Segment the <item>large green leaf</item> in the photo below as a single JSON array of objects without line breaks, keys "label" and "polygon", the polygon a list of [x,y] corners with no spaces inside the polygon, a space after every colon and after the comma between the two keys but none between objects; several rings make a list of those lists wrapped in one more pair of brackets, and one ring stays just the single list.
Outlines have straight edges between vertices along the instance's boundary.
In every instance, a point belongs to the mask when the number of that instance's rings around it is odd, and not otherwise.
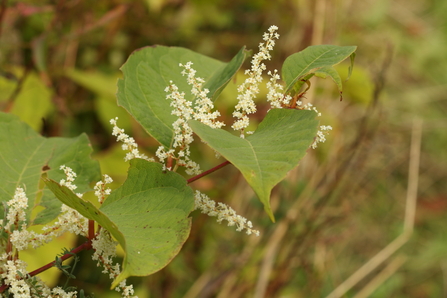
[{"label": "large green leaf", "polygon": [[[36,133],[31,127],[20,121],[18,117],[10,114],[0,113],[0,174],[2,181],[0,188],[0,201],[8,201],[12,199],[17,187],[24,187],[29,201],[28,218],[33,208],[40,206],[47,208],[38,214],[34,221],[35,224],[43,224],[55,218],[60,211],[60,203],[49,191],[43,191],[42,197],[39,188],[40,176],[45,170],[49,177],[58,180],[66,177],[58,168],[64,164],[72,168],[78,174],[76,182],[79,192],[84,192],[90,190],[89,184],[100,178],[99,166],[97,162],[90,159],[91,149],[87,136],[83,134],[75,138],[45,138]],[[0,212],[1,217],[4,212]]]},{"label": "large green leaf", "polygon": [[183,48],[158,46],[143,48],[133,53],[121,69],[125,78],[118,81],[118,103],[126,109],[143,127],[148,133],[164,146],[169,148],[174,135],[172,125],[177,118],[171,114],[170,102],[166,98],[167,93],[164,91],[171,80],[175,83],[181,92],[185,92],[186,99],[194,101],[190,93],[191,87],[187,84],[186,77],[181,75],[182,68],[179,67],[179,63],[185,64],[190,61],[194,63],[193,67],[197,72],[196,76],[205,79],[206,83],[204,87],[210,90],[209,97],[214,101],[222,90],[236,73],[245,59],[246,51],[243,47],[236,56],[227,64]]},{"label": "large green leaf", "polygon": [[[51,100],[52,94],[51,90],[34,71],[30,71],[26,76],[20,86],[18,94],[15,97],[13,94],[17,91],[16,87],[19,81],[10,79],[0,75],[0,101],[7,100],[10,96],[15,98],[9,111],[12,114],[19,116],[20,119],[32,127],[34,130],[39,131],[43,125],[42,119],[48,116],[53,108]],[[24,69],[14,68],[11,72],[18,77],[21,77],[25,71]]]},{"label": "large green leaf", "polygon": [[213,129],[197,121],[190,121],[190,125],[196,134],[210,146],[239,169],[249,184],[254,190],[262,202],[267,213],[274,222],[274,217],[270,205],[270,195],[272,188],[286,176],[287,172],[294,168],[303,157],[316,136],[318,121],[314,119],[316,115],[314,111],[286,109],[274,109],[269,111],[265,118],[258,127],[254,134],[244,139],[233,135],[221,129]]},{"label": "large green leaf", "polygon": [[338,87],[340,92],[342,92],[342,83],[339,75],[332,67],[346,59],[347,57],[351,56],[351,70],[352,67],[356,46],[315,45],[317,46],[310,46],[303,50],[290,56],[284,61],[282,69],[282,77],[286,85],[286,92],[289,92],[293,90],[297,91],[304,83],[304,81],[309,80],[314,74],[324,77],[328,76],[332,78]]},{"label": "large green leaf", "polygon": [[122,272],[113,282],[112,287],[116,286],[123,280],[130,276],[145,276],[153,273],[165,267],[177,254],[189,235],[191,220],[188,216],[194,207],[194,195],[192,189],[186,185],[186,181],[183,177],[173,172],[163,172],[160,164],[139,159],[131,160],[128,178],[122,186],[114,191],[110,195],[99,209],[90,203],[79,198],[66,188],[61,186],[55,182],[47,179],[46,184],[63,203],[77,210],[86,217],[95,221],[110,232],[117,240],[125,251],[125,257],[123,261]]}]

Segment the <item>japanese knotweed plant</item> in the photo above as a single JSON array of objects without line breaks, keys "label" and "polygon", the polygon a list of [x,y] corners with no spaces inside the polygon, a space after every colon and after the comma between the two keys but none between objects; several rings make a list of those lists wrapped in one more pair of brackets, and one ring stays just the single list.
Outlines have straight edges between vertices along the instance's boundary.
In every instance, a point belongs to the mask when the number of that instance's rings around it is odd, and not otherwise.
[{"label": "japanese knotweed plant", "polygon": [[[55,265],[71,277],[62,262],[82,250],[94,250],[92,256],[113,280],[111,287],[122,292],[124,298],[133,295],[132,285],[125,285],[128,276],[147,276],[165,267],[178,253],[188,237],[191,226],[190,212],[197,210],[248,234],[260,235],[250,221],[239,215],[229,206],[214,201],[205,194],[191,188],[188,183],[230,164],[239,170],[262,202],[267,215],[274,221],[274,215],[270,205],[270,191],[296,166],[308,150],[324,140],[330,126],[319,126],[317,109],[303,100],[311,76],[330,77],[342,92],[342,81],[333,66],[350,57],[352,66],[356,46],[314,45],[287,58],[282,67],[282,80],[277,70],[266,72],[265,60],[269,60],[278,35],[276,26],[272,26],[264,35],[258,52],[252,56],[250,68],[245,71],[247,78],[238,88],[237,102],[233,113],[234,123],[224,123],[215,107],[221,92],[237,73],[249,53],[243,47],[230,62],[224,63],[183,48],[159,46],[145,47],[134,52],[122,67],[124,77],[118,81],[117,103],[126,109],[160,145],[152,157],[141,154],[135,141],[119,127],[117,118],[110,120],[114,135],[127,153],[125,160],[129,162],[127,181],[113,191],[105,186],[112,180],[107,174],[93,187],[99,202],[95,204],[82,198],[82,194],[91,190],[88,184],[100,180],[100,170],[97,162],[90,159],[91,149],[85,134],[75,138],[43,138],[14,116],[0,113],[0,170],[1,176],[0,199],[4,203],[0,225],[1,238],[0,271],[1,280],[0,293],[17,297],[76,297],[79,293],[58,287],[51,289],[39,280],[37,274]],[[60,256],[53,262],[29,272],[20,252],[29,248],[36,248],[51,241],[65,232],[83,236],[87,239],[85,243]],[[202,172],[198,163],[191,159],[190,148],[194,141],[194,134],[226,161]],[[250,116],[258,111],[254,99],[266,74],[267,78],[267,101],[271,107],[255,131],[248,131]],[[121,246],[125,254],[122,264],[113,264],[117,244]],[[176,172],[181,167],[189,178]],[[43,225],[42,231],[36,231],[34,225]]]}]

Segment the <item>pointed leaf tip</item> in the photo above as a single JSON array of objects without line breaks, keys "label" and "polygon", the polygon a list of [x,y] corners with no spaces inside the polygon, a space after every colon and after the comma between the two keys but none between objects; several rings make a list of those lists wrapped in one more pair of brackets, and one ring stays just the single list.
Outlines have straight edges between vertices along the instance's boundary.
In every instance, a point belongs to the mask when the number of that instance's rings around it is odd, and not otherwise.
[{"label": "pointed leaf tip", "polygon": [[224,157],[240,170],[246,180],[258,196],[271,220],[275,221],[270,204],[270,196],[272,188],[284,178],[288,172],[295,167],[304,156],[307,150],[312,143],[316,134],[318,126],[318,121],[314,119],[317,114],[313,111],[286,109],[271,109],[252,136],[242,139],[222,129],[213,129],[197,121],[190,121],[190,125],[194,132],[211,147]]}]

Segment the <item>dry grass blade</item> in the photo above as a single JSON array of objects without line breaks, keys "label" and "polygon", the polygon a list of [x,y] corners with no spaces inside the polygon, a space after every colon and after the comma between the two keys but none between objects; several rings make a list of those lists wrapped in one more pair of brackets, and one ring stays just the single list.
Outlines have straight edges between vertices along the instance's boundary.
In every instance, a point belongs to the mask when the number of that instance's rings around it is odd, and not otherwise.
[{"label": "dry grass blade", "polygon": [[418,186],[419,166],[422,131],[422,120],[415,120],[413,123],[409,169],[409,174],[407,191],[404,227],[403,233],[383,249],[360,268],[328,295],[327,298],[337,298],[342,296],[360,281],[391,256],[395,252],[408,241],[413,231]]},{"label": "dry grass blade", "polygon": [[398,270],[405,262],[407,258],[403,256],[397,256],[379,273],[375,277],[359,292],[353,298],[366,298],[370,296],[378,287]]}]

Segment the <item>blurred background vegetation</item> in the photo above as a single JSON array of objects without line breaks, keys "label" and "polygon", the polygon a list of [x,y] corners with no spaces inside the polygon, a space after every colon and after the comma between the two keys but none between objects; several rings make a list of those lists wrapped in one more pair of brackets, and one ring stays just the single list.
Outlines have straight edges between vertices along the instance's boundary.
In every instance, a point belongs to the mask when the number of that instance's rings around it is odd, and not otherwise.
[{"label": "blurred background vegetation", "polygon": [[[347,291],[333,297],[447,297],[447,182],[447,133],[447,2],[443,0],[364,0],[277,0],[210,1],[202,0],[122,0],[98,1],[64,0],[15,1],[0,0],[0,110],[15,114],[45,136],[75,136],[83,132],[88,134],[103,171],[119,182],[125,179],[127,166],[122,160],[123,155],[110,133],[109,119],[118,116],[122,127],[150,154],[157,145],[116,103],[115,94],[119,68],[136,48],[157,44],[185,47],[223,61],[229,61],[243,45],[256,50],[262,34],[271,25],[277,25],[281,35],[267,68],[279,68],[287,56],[314,44],[358,45],[353,76],[344,85],[343,101],[339,101],[334,84],[328,80],[315,80],[307,97],[323,114],[321,123],[335,127],[327,142],[306,156],[302,163],[273,191],[272,202],[278,222],[271,223],[253,193],[235,169],[230,167],[192,184],[218,201],[225,202],[252,221],[261,231],[261,237],[247,236],[195,212],[191,234],[181,253],[163,270],[149,277],[131,279],[140,297],[325,297],[355,272],[403,232],[408,185],[418,185],[414,233],[403,246]],[[97,297],[120,297],[108,289],[110,282],[91,261],[86,251],[76,269],[77,278],[71,284]],[[34,270],[45,255],[51,262],[60,247],[28,252]],[[235,83],[216,102],[221,111],[232,111]],[[210,151],[196,156],[205,170],[216,164]],[[420,152],[420,171],[409,180],[409,163]],[[65,278],[54,271],[46,277],[50,284],[64,284]],[[417,129],[422,120],[422,146],[417,146]],[[346,76],[348,64],[340,66],[339,71]],[[70,237],[62,245],[75,246]],[[410,156],[413,135],[415,155]]]}]

